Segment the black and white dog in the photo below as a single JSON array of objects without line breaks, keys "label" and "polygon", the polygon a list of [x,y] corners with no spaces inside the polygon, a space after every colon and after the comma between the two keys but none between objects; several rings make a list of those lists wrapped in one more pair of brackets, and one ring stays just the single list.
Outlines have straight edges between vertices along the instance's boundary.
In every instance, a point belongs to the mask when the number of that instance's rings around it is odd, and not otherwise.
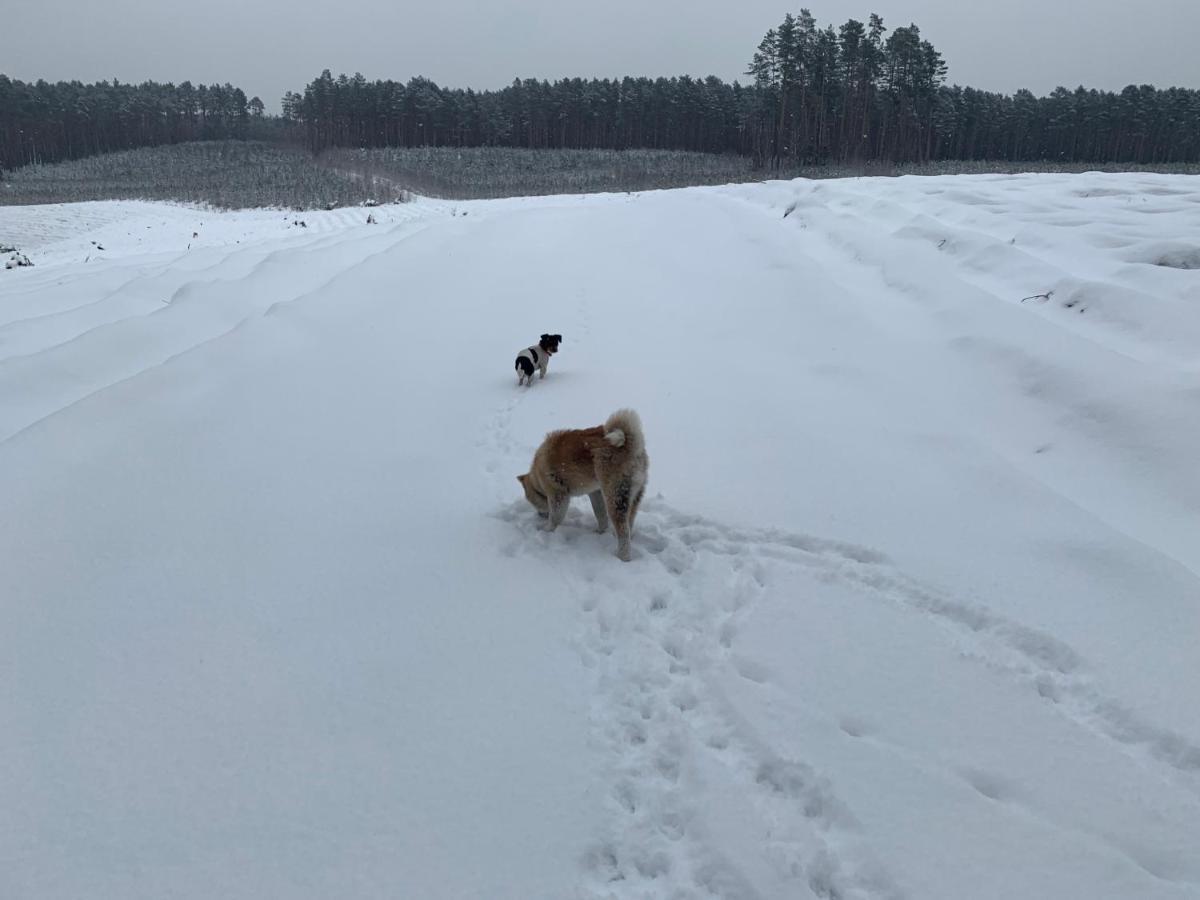
[{"label": "black and white dog", "polygon": [[518,375],[518,385],[532,385],[535,368],[540,371],[540,377],[544,379],[550,357],[557,352],[562,338],[562,334],[542,334],[538,344],[524,349],[516,356],[515,369]]}]

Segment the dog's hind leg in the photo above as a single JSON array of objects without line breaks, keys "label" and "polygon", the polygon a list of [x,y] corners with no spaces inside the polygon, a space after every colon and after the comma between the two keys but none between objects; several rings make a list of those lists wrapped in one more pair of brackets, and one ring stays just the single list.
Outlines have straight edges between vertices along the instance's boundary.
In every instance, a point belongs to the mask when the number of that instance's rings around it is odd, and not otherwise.
[{"label": "dog's hind leg", "polygon": [[602,534],[607,530],[609,522],[603,494],[600,490],[588,494],[597,522],[596,532]]},{"label": "dog's hind leg", "polygon": [[618,544],[616,555],[623,561],[630,561],[631,557],[630,536],[630,499],[629,495],[630,485],[625,481],[616,486],[614,493],[605,495],[607,511],[615,532]]},{"label": "dog's hind leg", "polygon": [[645,492],[644,484],[639,490],[631,505],[629,520],[629,524],[630,532],[632,533],[637,515]]}]

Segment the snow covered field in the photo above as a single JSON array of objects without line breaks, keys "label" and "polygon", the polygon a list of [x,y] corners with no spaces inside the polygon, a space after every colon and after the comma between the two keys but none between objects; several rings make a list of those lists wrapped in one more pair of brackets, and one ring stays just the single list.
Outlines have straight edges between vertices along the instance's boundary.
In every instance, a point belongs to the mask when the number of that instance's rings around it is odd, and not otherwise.
[{"label": "snow covered field", "polygon": [[[0,896],[7,898],[908,898],[919,900],[1200,898],[1200,179],[1185,176],[1089,175],[867,179],[451,204],[427,201],[367,211],[214,213],[151,203],[0,208],[0,243],[15,242],[37,267],[0,272],[0,497]],[[558,533],[542,534],[515,481],[548,428],[592,425],[626,404],[642,413],[652,468],[629,565],[580,500]],[[544,330],[565,335],[546,381],[519,392],[512,357]]]}]

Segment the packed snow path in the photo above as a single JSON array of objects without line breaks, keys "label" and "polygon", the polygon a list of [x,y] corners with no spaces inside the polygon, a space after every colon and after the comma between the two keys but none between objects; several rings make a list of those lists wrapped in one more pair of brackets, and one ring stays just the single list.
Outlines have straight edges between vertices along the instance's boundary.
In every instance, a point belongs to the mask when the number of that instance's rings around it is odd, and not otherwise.
[{"label": "packed snow path", "polygon": [[[0,209],[0,242],[16,243],[38,266],[0,273],[0,477],[7,515],[0,522],[0,754],[0,895],[17,898],[301,897],[658,898],[1200,898],[1200,283],[1200,183],[1187,177],[1091,175],[802,182],[631,195],[408,206],[314,214],[217,214],[143,203]],[[625,404],[643,415],[652,470],[628,565],[579,500],[558,532],[545,535],[515,482],[547,429],[595,424]],[[547,329],[566,338],[544,382],[516,389],[513,355]]]}]

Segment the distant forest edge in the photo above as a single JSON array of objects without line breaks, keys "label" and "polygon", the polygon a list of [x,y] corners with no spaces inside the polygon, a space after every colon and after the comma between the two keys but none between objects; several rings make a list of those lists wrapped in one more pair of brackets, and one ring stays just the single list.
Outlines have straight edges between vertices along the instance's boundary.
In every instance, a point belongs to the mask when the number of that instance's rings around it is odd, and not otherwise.
[{"label": "distant forest edge", "polygon": [[244,139],[271,127],[259,97],[248,100],[243,90],[229,85],[158,84],[151,81],[136,85],[111,81],[86,85],[79,82],[25,83],[0,75],[0,168],[11,169],[30,164],[46,164],[136,148],[201,140]]},{"label": "distant forest edge", "polygon": [[781,169],[851,163],[927,163],[947,160],[1157,165],[1200,162],[1200,90],[1131,85],[1119,92],[1059,88],[1044,98],[1022,89],[1012,96],[945,84],[947,68],[942,56],[913,24],[888,31],[878,15],[822,29],[804,8],[767,32],[749,61],[747,84],[710,77],[521,80],[494,92],[444,88],[421,76],[404,83],[323,72],[300,92],[286,92],[280,117],[265,115],[263,102],[230,85],[19,82],[0,75],[0,169],[74,159],[112,151],[197,140],[254,139],[303,141],[315,155],[332,148],[490,147],[604,150],[644,149],[739,154],[758,168]]}]

